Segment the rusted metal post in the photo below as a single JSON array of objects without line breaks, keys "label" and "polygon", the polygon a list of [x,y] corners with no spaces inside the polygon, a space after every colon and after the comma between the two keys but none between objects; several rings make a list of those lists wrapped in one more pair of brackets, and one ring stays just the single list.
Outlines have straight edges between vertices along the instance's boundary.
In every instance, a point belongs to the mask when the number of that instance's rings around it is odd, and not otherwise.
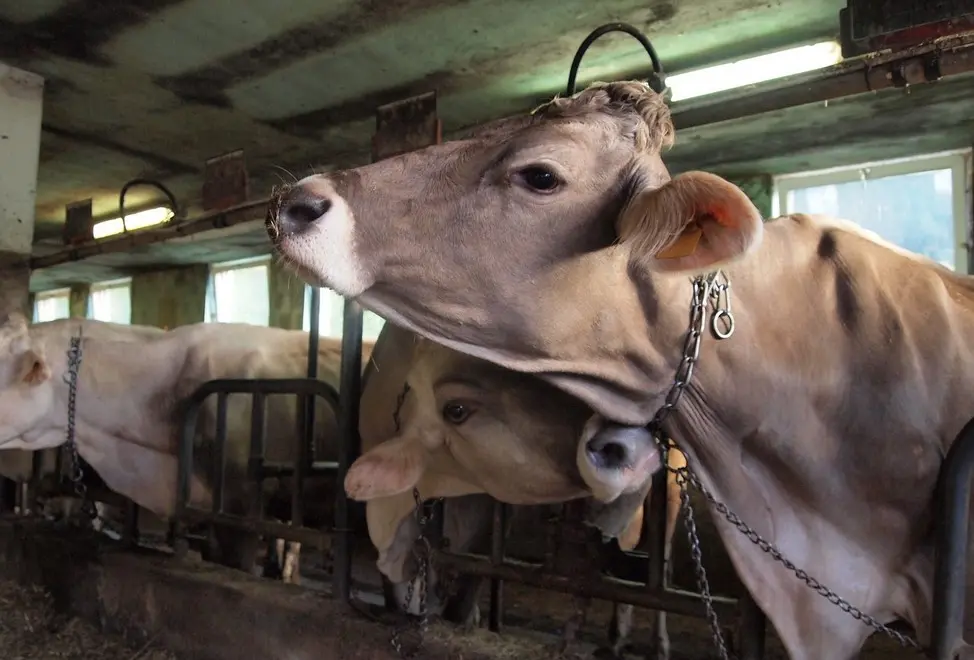
[{"label": "rusted metal post", "polygon": [[[360,440],[358,432],[362,366],[361,357],[363,310],[355,300],[346,300],[344,309],[341,364],[339,425],[341,441],[339,445],[335,512],[334,559],[334,591],[337,596],[346,601],[350,599],[352,542],[350,523],[350,503],[342,486],[348,469],[360,452]],[[432,92],[381,106],[376,111],[376,131],[372,143],[372,160],[376,161],[439,143],[441,138],[441,124],[436,115],[436,93]]]}]

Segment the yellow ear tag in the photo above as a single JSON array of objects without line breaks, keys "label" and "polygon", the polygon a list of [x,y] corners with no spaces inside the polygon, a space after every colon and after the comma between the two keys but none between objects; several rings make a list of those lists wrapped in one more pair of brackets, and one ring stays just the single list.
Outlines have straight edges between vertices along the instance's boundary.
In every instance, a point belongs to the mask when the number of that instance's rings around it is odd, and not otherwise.
[{"label": "yellow ear tag", "polygon": [[673,259],[686,257],[692,255],[695,251],[702,236],[702,230],[698,227],[693,227],[686,230],[681,235],[673,244],[659,252],[656,256],[657,259]]}]

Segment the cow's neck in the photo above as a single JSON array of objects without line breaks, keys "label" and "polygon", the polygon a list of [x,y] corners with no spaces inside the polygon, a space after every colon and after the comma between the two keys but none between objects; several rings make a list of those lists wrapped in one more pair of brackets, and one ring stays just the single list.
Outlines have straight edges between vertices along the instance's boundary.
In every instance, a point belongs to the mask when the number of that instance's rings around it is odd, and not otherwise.
[{"label": "cow's neck", "polygon": [[[974,383],[949,361],[970,358],[968,350],[952,346],[955,323],[971,323],[923,266],[905,278],[902,293],[931,301],[926,315],[908,313],[913,301],[895,299],[897,270],[882,263],[883,254],[865,255],[866,267],[851,261],[855,280],[844,282],[821,256],[821,233],[786,219],[770,225],[757,254],[727,269],[737,325],[733,338],[719,342],[707,331],[692,382],[665,428],[689,455],[691,465],[713,494],[814,577],[883,622],[903,616],[925,633],[929,624],[931,561],[929,505],[944,448],[971,412],[955,415],[950,385],[932,387],[940,376],[969,393]],[[744,582],[774,622],[793,657],[852,657],[869,631],[800,582],[717,514],[719,531]],[[676,278],[653,276],[650,286],[683,305],[668,304],[656,324],[665,330],[631,349],[649,362],[662,353],[680,354],[683,343],[670,336],[674,327],[687,317],[691,285]],[[840,320],[843,304],[858,305],[856,328]],[[810,645],[808,627],[832,631]],[[932,347],[922,338],[938,336],[940,343]],[[848,253],[853,261],[865,253]]]},{"label": "cow's neck", "polygon": [[[81,355],[74,420],[79,447],[89,441],[98,445],[119,441],[157,450],[172,452],[171,397],[174,383],[184,362],[186,348],[177,342],[162,339],[153,341],[114,341],[97,338],[84,338],[81,343]],[[37,445],[53,446],[63,440],[68,424],[69,386],[67,382],[68,364],[67,352],[77,328],[69,325],[55,332],[47,332],[38,336],[51,369],[50,386],[54,388],[54,403],[44,424],[32,433],[44,437],[35,439]]]}]

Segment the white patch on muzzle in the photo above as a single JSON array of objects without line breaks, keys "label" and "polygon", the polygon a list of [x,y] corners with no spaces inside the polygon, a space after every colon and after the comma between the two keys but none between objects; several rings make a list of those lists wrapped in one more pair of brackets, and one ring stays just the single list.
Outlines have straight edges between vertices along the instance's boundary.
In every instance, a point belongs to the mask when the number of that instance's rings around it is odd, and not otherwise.
[{"label": "white patch on muzzle", "polygon": [[371,286],[372,282],[366,272],[356,251],[355,236],[355,218],[347,203],[335,190],[327,178],[319,175],[312,175],[301,180],[294,188],[304,187],[311,195],[326,197],[331,203],[329,209],[302,232],[280,238],[278,249],[282,255],[291,261],[298,275],[313,285],[329,288],[346,297],[358,296]]}]

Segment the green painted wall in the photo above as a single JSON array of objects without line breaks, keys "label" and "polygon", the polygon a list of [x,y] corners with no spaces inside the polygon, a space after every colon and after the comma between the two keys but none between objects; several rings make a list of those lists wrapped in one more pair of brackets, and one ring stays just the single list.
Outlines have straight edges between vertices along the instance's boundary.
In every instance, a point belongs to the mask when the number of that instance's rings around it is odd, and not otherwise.
[{"label": "green painted wall", "polygon": [[90,292],[91,288],[89,284],[74,284],[70,287],[69,294],[69,318],[87,318]]},{"label": "green painted wall", "polygon": [[268,266],[269,316],[269,326],[274,327],[301,330],[303,321],[305,292],[306,284],[292,272],[286,270],[276,260],[272,259]]},{"label": "green painted wall", "polygon": [[209,275],[208,265],[202,264],[137,274],[133,276],[131,288],[132,307],[131,312],[131,323],[135,325],[149,325],[170,329],[175,327],[204,321],[206,294]]}]

